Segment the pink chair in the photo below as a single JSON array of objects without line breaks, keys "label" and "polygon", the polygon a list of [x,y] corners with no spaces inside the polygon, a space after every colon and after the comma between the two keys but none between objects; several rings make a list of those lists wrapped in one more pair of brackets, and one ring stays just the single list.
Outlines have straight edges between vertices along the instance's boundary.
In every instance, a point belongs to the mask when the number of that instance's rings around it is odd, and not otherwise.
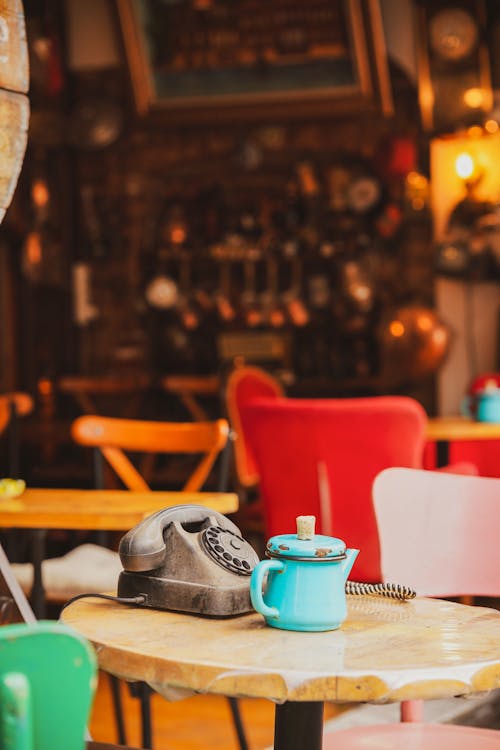
[{"label": "pink chair", "polygon": [[[256,399],[241,407],[241,424],[246,442],[256,461],[267,536],[294,532],[296,515],[315,514],[318,520],[318,533],[327,533],[341,538],[350,546],[361,550],[351,574],[352,580],[376,582],[381,580],[380,555],[376,523],[371,498],[372,482],[382,469],[392,466],[421,468],[427,415],[417,400],[402,396],[380,396],[375,397],[336,399]],[[461,468],[473,472],[473,466]]]},{"label": "pink chair", "polygon": [[[447,473],[401,468],[387,468],[376,477],[373,487],[373,499],[381,549],[381,567],[384,581],[396,581],[414,588],[418,595],[446,597],[468,594],[491,596],[500,596],[500,544],[500,480],[474,476],[460,476]],[[500,732],[491,730],[448,725],[422,724],[422,701],[406,701],[401,704],[403,723],[358,727],[325,734],[323,750],[396,750],[402,747],[418,750],[488,750],[500,747]]]},{"label": "pink chair", "polygon": [[323,750],[498,750],[500,741],[499,732],[494,730],[450,725],[428,724],[401,724],[381,725],[349,729],[325,735],[323,743]]}]

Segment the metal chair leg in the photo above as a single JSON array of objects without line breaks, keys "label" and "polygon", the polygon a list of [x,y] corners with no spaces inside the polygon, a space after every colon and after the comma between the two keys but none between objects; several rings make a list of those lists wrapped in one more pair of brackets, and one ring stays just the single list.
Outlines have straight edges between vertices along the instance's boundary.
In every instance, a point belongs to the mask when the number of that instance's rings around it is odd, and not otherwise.
[{"label": "metal chair leg", "polygon": [[240,750],[249,750],[249,748],[245,733],[240,711],[238,701],[235,697],[228,697],[228,700],[239,744]]},{"label": "metal chair leg", "polygon": [[118,678],[109,674],[109,678],[112,698],[116,724],[118,742],[122,745],[127,745],[126,734],[120,688],[120,682]]},{"label": "metal chair leg", "polygon": [[142,682],[139,685],[139,697],[141,708],[142,734],[142,747],[144,748],[153,749],[152,736],[151,705],[151,696],[152,690],[146,683]]},{"label": "metal chair leg", "polygon": [[152,689],[144,682],[129,683],[129,690],[132,696],[136,698],[140,701],[140,706],[142,730],[142,742],[141,747],[151,750],[153,746],[152,741],[151,699]]}]

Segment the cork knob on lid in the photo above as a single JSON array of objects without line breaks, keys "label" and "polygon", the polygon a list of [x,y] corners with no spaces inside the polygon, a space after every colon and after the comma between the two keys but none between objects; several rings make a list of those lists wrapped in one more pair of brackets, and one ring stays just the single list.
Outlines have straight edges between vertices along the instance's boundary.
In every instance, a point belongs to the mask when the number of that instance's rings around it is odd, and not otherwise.
[{"label": "cork knob on lid", "polygon": [[313,515],[305,515],[296,517],[297,531],[297,538],[300,540],[310,540],[314,538],[315,534],[315,527],[316,517]]}]

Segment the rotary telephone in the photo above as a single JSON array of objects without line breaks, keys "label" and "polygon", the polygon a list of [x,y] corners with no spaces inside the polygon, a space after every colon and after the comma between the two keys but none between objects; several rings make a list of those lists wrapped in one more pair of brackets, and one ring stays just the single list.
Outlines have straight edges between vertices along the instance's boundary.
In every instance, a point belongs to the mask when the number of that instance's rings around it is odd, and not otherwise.
[{"label": "rotary telephone", "polygon": [[118,581],[118,597],[145,597],[140,606],[213,616],[226,617],[252,611],[249,592],[250,576],[259,559],[251,545],[243,539],[237,526],[222,514],[203,506],[191,505],[179,505],[159,511],[142,521],[123,536],[119,545],[119,554],[123,568]]}]

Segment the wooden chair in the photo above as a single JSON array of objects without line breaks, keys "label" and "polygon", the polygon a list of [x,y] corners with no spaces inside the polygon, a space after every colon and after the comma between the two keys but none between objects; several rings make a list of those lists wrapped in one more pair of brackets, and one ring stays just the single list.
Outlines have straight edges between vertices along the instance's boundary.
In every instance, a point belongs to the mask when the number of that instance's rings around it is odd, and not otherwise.
[{"label": "wooden chair", "polygon": [[[407,468],[388,468],[377,476],[373,485],[373,500],[381,548],[381,567],[384,582],[401,582],[415,589],[418,595],[448,597],[470,594],[492,597],[500,596],[500,580],[498,573],[500,566],[500,479],[461,475]],[[491,750],[500,746],[500,735],[498,731],[468,727],[422,724],[423,704],[419,701],[402,701],[401,716],[404,723],[359,727],[325,734],[323,750],[364,750],[368,747],[395,750],[401,747],[410,747],[414,750],[434,749],[441,750]]]},{"label": "wooden chair", "polygon": [[264,369],[254,365],[238,364],[228,374],[224,385],[223,394],[225,409],[231,428],[231,440],[236,488],[241,501],[240,508],[233,518],[245,535],[252,534],[264,537],[264,522],[262,501],[259,495],[259,474],[254,455],[246,437],[242,422],[241,411],[245,405],[258,398],[280,398],[286,395],[280,382]]},{"label": "wooden chair", "polygon": [[253,365],[239,365],[232,370],[227,377],[224,390],[224,398],[226,410],[233,433],[233,446],[235,466],[238,483],[244,488],[256,487],[259,481],[259,473],[251,447],[248,443],[243,429],[241,417],[241,410],[244,405],[258,398],[266,397],[270,398],[274,397],[279,398],[285,395],[284,390],[280,382],[264,369]]},{"label": "wooden chair", "polygon": [[[8,612],[9,616],[1,621],[2,626],[7,624],[18,623],[26,623],[32,626],[37,620],[31,607],[13,572],[9,561],[3,549],[0,544],[0,595],[10,602]],[[107,743],[96,742],[89,740],[86,744],[86,750],[127,750],[124,745],[118,745]],[[65,682],[59,684],[60,689],[65,690]],[[65,742],[59,746],[67,748],[70,746]],[[59,712],[60,708],[60,704],[53,704]],[[53,682],[53,674],[51,671],[51,682]],[[0,628],[0,637],[4,629]],[[0,740],[0,748],[4,746]],[[51,748],[57,746],[52,743]],[[2,660],[1,669],[3,666],[3,656]],[[5,745],[5,747],[11,747],[11,745]],[[27,746],[23,745],[23,750]],[[83,733],[79,736],[83,737]]]},{"label": "wooden chair", "polygon": [[[148,491],[150,487],[125,452],[176,454],[193,455],[197,465],[188,467],[190,472],[181,489],[187,491],[197,491],[201,489],[208,477],[219,455],[228,442],[229,426],[225,420],[192,423],[159,422],[86,415],[77,418],[72,424],[71,433],[74,440],[80,445],[93,448],[95,452],[95,464],[96,486],[101,489],[104,485],[104,459],[126,488],[131,490]],[[109,591],[114,589],[122,567],[117,553],[100,544],[83,544],[64,556],[43,561],[44,584],[47,601],[60,603],[80,593]],[[33,578],[33,566],[29,563],[13,565],[14,571],[25,591],[30,591]]]},{"label": "wooden chair", "polygon": [[[72,424],[71,433],[74,440],[80,445],[95,448],[98,456],[102,456],[113,469],[127,489],[145,491],[150,489],[146,481],[124,452],[202,455],[201,459],[182,486],[183,491],[199,491],[207,479],[219,455],[228,442],[229,426],[226,420],[221,419],[210,422],[160,422],[140,420],[133,420],[90,415],[77,418]],[[100,475],[97,482],[102,482]]]},{"label": "wooden chair", "polygon": [[200,397],[217,397],[219,393],[221,385],[219,376],[215,375],[168,375],[160,379],[160,386],[166,393],[176,395],[181,402],[194,421],[205,421],[209,418],[205,409],[199,401]]},{"label": "wooden chair", "polygon": [[7,431],[8,435],[8,470],[11,477],[18,477],[19,473],[19,440],[17,426],[17,419],[31,413],[33,409],[33,399],[28,393],[22,392],[9,392],[0,395],[0,435]]},{"label": "wooden chair", "polygon": [[152,384],[151,377],[146,374],[139,375],[103,376],[66,375],[59,377],[57,381],[57,390],[61,393],[70,395],[79,407],[83,414],[93,414],[101,412],[101,402],[112,403],[114,412],[119,407],[121,416],[125,418],[131,418],[135,417],[145,393]]}]

